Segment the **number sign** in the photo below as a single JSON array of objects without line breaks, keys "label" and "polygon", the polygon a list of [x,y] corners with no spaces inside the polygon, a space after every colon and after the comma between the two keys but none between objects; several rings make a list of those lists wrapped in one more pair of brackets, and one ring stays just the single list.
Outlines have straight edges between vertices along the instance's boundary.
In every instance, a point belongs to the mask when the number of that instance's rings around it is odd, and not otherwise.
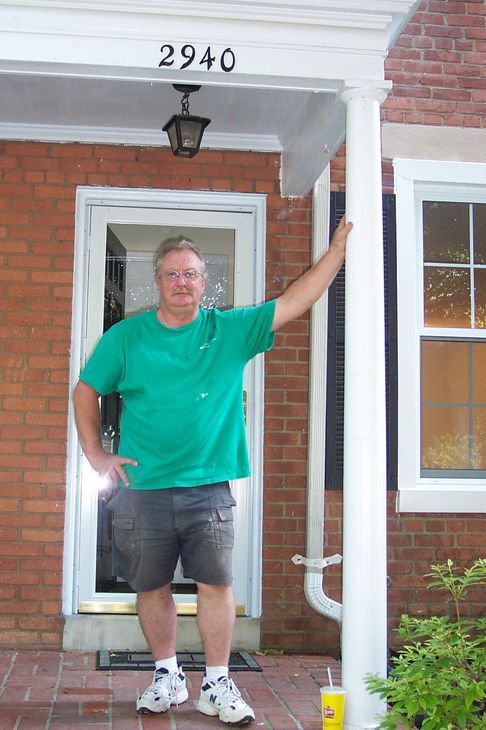
[{"label": "number sign", "polygon": [[167,43],[162,45],[160,50],[162,57],[159,63],[159,67],[173,67],[182,70],[190,67],[201,68],[208,71],[214,66],[219,69],[228,73],[234,70],[236,63],[235,53],[228,47],[221,51],[212,51],[210,46],[204,49],[197,48],[193,45],[188,43],[181,46]]}]

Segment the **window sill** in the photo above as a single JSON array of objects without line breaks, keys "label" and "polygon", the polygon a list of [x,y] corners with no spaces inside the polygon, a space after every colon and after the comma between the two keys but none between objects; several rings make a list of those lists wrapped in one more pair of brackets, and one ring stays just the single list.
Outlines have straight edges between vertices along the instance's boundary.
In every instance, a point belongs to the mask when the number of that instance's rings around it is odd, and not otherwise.
[{"label": "window sill", "polygon": [[427,484],[420,483],[413,487],[398,488],[396,504],[396,510],[400,513],[408,512],[423,513],[486,513],[486,483],[482,480],[474,484],[439,484],[435,481]]}]

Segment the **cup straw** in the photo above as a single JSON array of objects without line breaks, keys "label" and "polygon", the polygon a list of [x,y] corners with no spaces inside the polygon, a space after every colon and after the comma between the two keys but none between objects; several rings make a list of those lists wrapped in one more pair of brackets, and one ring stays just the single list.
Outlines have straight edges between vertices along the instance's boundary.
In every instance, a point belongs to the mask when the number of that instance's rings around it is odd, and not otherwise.
[{"label": "cup straw", "polygon": [[327,667],[328,678],[330,687],[332,688],[333,686],[332,676],[330,667]]}]

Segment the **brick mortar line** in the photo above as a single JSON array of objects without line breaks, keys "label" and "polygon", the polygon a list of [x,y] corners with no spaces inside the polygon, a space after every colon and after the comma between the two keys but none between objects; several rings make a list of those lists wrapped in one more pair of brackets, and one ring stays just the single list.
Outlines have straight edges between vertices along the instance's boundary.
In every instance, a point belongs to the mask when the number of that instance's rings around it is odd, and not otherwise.
[{"label": "brick mortar line", "polygon": [[[10,662],[10,666],[8,670],[5,674],[4,679],[1,686],[1,695],[6,687],[9,678],[13,670],[16,660],[18,656],[18,652],[14,652],[11,658]],[[18,730],[22,717],[17,717],[14,725],[12,730]]]},{"label": "brick mortar line", "polygon": [[114,703],[113,680],[113,672],[109,672],[108,677],[108,687],[110,690],[110,694],[108,700],[108,730],[113,730],[113,707]]},{"label": "brick mortar line", "polygon": [[[290,718],[294,721],[296,730],[305,730],[305,729],[298,719],[295,716],[293,712],[288,705],[282,698],[279,694],[277,694],[266,678],[263,672],[263,678],[267,686],[272,694],[277,700],[279,702],[280,706],[284,708],[288,714]],[[274,726],[269,722],[265,716],[265,722],[268,722],[270,729]]]},{"label": "brick mortar line", "polygon": [[57,679],[53,689],[52,699],[48,715],[44,726],[44,730],[49,730],[53,714],[55,702],[57,701],[58,697],[58,692],[61,681],[62,671],[64,667],[64,661],[63,654],[60,652],[59,659]]},{"label": "brick mortar line", "polygon": [[5,674],[4,679],[0,688],[1,692],[2,695],[4,691],[6,686],[14,667],[16,660],[18,656],[18,652],[16,650],[12,655],[10,662],[10,666],[9,668]]}]

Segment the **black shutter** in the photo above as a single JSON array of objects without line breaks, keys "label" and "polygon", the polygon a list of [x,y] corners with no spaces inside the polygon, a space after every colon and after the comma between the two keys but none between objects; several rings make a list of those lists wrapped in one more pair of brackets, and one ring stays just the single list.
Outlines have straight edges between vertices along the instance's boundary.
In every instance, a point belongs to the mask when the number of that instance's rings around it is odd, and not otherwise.
[{"label": "black shutter", "polygon": [[[345,316],[345,264],[331,286],[328,295],[328,331],[326,441],[326,487],[332,489],[342,489],[343,477],[344,378]],[[396,242],[395,195],[383,195],[384,280],[385,298],[385,346],[387,437],[387,484],[389,489],[397,489],[397,330],[396,307]],[[345,193],[331,193],[330,206],[330,237],[345,211]]]},{"label": "black shutter", "polygon": [[[326,476],[325,480],[326,488],[335,489],[342,489],[343,479],[343,440],[344,410],[344,372],[345,320],[345,263],[328,291],[328,336],[327,369],[326,416]],[[345,210],[345,193],[331,193],[330,200],[330,238]]]}]

